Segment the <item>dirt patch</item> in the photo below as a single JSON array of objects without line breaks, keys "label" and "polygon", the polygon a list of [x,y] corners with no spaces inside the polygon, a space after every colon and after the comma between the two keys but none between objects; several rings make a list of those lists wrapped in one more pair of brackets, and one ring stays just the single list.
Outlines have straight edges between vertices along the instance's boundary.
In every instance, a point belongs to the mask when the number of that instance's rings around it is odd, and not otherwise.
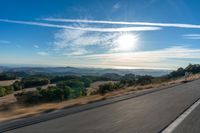
[{"label": "dirt patch", "polygon": [[17,80],[7,80],[3,81],[0,81],[0,86],[8,86],[12,85],[15,81],[19,81]]}]

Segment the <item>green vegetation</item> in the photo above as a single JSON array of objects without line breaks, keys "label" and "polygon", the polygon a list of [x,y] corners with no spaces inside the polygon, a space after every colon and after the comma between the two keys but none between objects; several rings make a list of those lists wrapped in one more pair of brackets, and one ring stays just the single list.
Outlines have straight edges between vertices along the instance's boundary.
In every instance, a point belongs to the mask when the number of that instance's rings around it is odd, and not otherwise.
[{"label": "green vegetation", "polygon": [[177,70],[172,72],[168,75],[170,79],[171,78],[176,78],[180,77],[185,76],[185,73],[195,74],[200,73],[200,64],[192,64],[194,65],[190,64],[185,68],[185,69],[181,67],[177,69]]},{"label": "green vegetation", "polygon": [[47,89],[43,89],[39,88],[38,87],[36,91],[29,91],[15,94],[15,96],[19,102],[31,104],[36,103],[46,102],[53,101],[61,101],[69,98],[70,96],[70,90],[71,88],[66,86],[61,88],[55,87],[50,87]]},{"label": "green vegetation", "polygon": [[125,86],[141,85],[144,85],[149,84],[153,82],[154,77],[146,75],[142,76],[131,74],[127,74],[123,76],[120,82]]},{"label": "green vegetation", "polygon": [[16,79],[16,75],[11,73],[0,73],[0,81],[8,80],[12,80]]},{"label": "green vegetation", "polygon": [[20,81],[15,81],[12,86],[14,90],[15,91],[22,90],[23,89],[22,84]]},{"label": "green vegetation", "polygon": [[47,89],[36,88],[38,89],[34,91],[31,91],[23,92],[15,94],[15,96],[19,102],[25,103],[29,103],[29,104],[33,103],[48,102],[57,101],[61,101],[63,100],[75,98],[86,95],[86,90],[84,86],[84,83],[80,81],[64,81],[60,82],[55,86],[48,87]]},{"label": "green vegetation", "polygon": [[106,84],[100,85],[99,88],[98,93],[102,95],[104,95],[106,93],[119,89],[123,87],[123,85],[119,83],[108,83]]},{"label": "green vegetation", "polygon": [[[11,93],[15,91],[21,90],[29,87],[40,87],[35,90],[36,91],[24,91],[15,95],[15,96],[19,102],[26,103],[36,103],[45,102],[60,101],[64,100],[71,99],[87,95],[87,87],[89,87],[91,83],[95,82],[96,81],[117,81],[104,84],[99,86],[99,88],[95,94],[98,94],[103,95],[109,92],[124,88],[128,86],[148,85],[149,84],[167,82],[165,81],[173,80],[177,78],[185,76],[187,72],[187,74],[193,74],[200,73],[200,65],[196,64],[192,65],[192,63],[185,68],[179,68],[175,71],[172,72],[167,75],[166,75],[159,77],[154,77],[147,75],[142,75],[144,76],[139,75],[129,74],[122,76],[115,74],[106,74],[102,76],[53,76],[35,75],[31,75],[24,77],[23,77],[21,81],[17,81],[10,86],[4,87],[0,87],[0,96],[4,96]],[[52,86],[45,89],[39,88],[44,85],[48,85],[49,83],[53,83],[57,85],[52,87]],[[2,74],[0,75],[4,75],[6,74]]]},{"label": "green vegetation", "polygon": [[4,87],[0,87],[0,97],[7,95],[6,94],[6,89]]},{"label": "green vegetation", "polygon": [[34,87],[39,86],[46,85],[50,83],[49,79],[48,78],[40,77],[30,77],[28,78],[23,78],[21,82],[21,83],[24,89],[25,88]]},{"label": "green vegetation", "polygon": [[[37,88],[37,90],[33,91],[22,92],[20,93],[15,94],[15,96],[19,102],[32,104],[35,103],[45,102],[60,101],[68,99],[76,98],[81,96],[85,96],[86,94],[86,87],[88,87],[92,81],[89,79],[85,77],[65,76],[63,77],[55,77],[54,76],[53,81],[56,82],[56,86],[51,87],[53,86],[46,88],[48,89]],[[37,84],[37,85],[41,83],[41,80],[42,81],[46,81],[46,79],[44,78],[36,78],[36,80],[34,76],[34,78],[30,78],[25,80],[22,80],[21,84],[25,85],[24,83],[28,84],[33,85],[33,81],[38,83]],[[42,82],[46,84],[48,82]]]},{"label": "green vegetation", "polygon": [[77,80],[69,80],[67,81],[60,81],[58,84],[57,82],[57,86],[58,88],[67,87],[65,86],[70,87],[70,98],[75,98],[77,97],[86,95],[86,88],[84,82]]},{"label": "green vegetation", "polygon": [[1,87],[0,85],[0,97],[10,94],[14,91],[13,90],[12,86]]}]

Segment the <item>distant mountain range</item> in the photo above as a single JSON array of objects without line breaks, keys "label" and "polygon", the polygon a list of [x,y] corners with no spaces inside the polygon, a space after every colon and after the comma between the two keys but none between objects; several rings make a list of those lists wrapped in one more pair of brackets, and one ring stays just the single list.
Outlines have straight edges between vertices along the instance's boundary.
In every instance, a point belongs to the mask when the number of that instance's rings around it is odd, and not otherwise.
[{"label": "distant mountain range", "polygon": [[131,73],[131,74],[140,75],[146,75],[159,76],[167,74],[172,71],[168,70],[164,70],[146,69],[112,69],[94,68],[85,68],[67,67],[4,67],[0,66],[0,72],[9,72],[25,74],[33,75],[36,74],[47,74],[52,75],[50,74],[57,75],[86,75],[97,76],[113,74],[123,75]]}]

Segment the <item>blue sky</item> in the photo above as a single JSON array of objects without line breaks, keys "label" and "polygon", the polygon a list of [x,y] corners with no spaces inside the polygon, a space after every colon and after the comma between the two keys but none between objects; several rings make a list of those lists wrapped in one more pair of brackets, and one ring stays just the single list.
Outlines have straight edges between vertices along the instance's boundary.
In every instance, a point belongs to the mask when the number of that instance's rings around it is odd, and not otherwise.
[{"label": "blue sky", "polygon": [[61,0],[57,1],[49,0],[0,0],[0,65],[43,66],[65,66],[88,67],[115,68],[136,68],[171,69],[175,69],[181,66],[183,67],[191,63],[200,63],[200,23],[199,10],[200,0],[108,0]]}]

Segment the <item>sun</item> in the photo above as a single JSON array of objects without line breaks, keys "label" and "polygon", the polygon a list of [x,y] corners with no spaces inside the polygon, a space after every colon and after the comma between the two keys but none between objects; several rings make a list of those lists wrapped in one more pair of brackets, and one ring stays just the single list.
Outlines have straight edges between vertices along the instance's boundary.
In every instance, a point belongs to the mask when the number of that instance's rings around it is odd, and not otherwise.
[{"label": "sun", "polygon": [[137,46],[138,40],[138,36],[134,34],[130,33],[125,33],[119,36],[118,37],[116,40],[116,46],[115,50],[117,51],[124,52],[129,52],[135,50]]}]

